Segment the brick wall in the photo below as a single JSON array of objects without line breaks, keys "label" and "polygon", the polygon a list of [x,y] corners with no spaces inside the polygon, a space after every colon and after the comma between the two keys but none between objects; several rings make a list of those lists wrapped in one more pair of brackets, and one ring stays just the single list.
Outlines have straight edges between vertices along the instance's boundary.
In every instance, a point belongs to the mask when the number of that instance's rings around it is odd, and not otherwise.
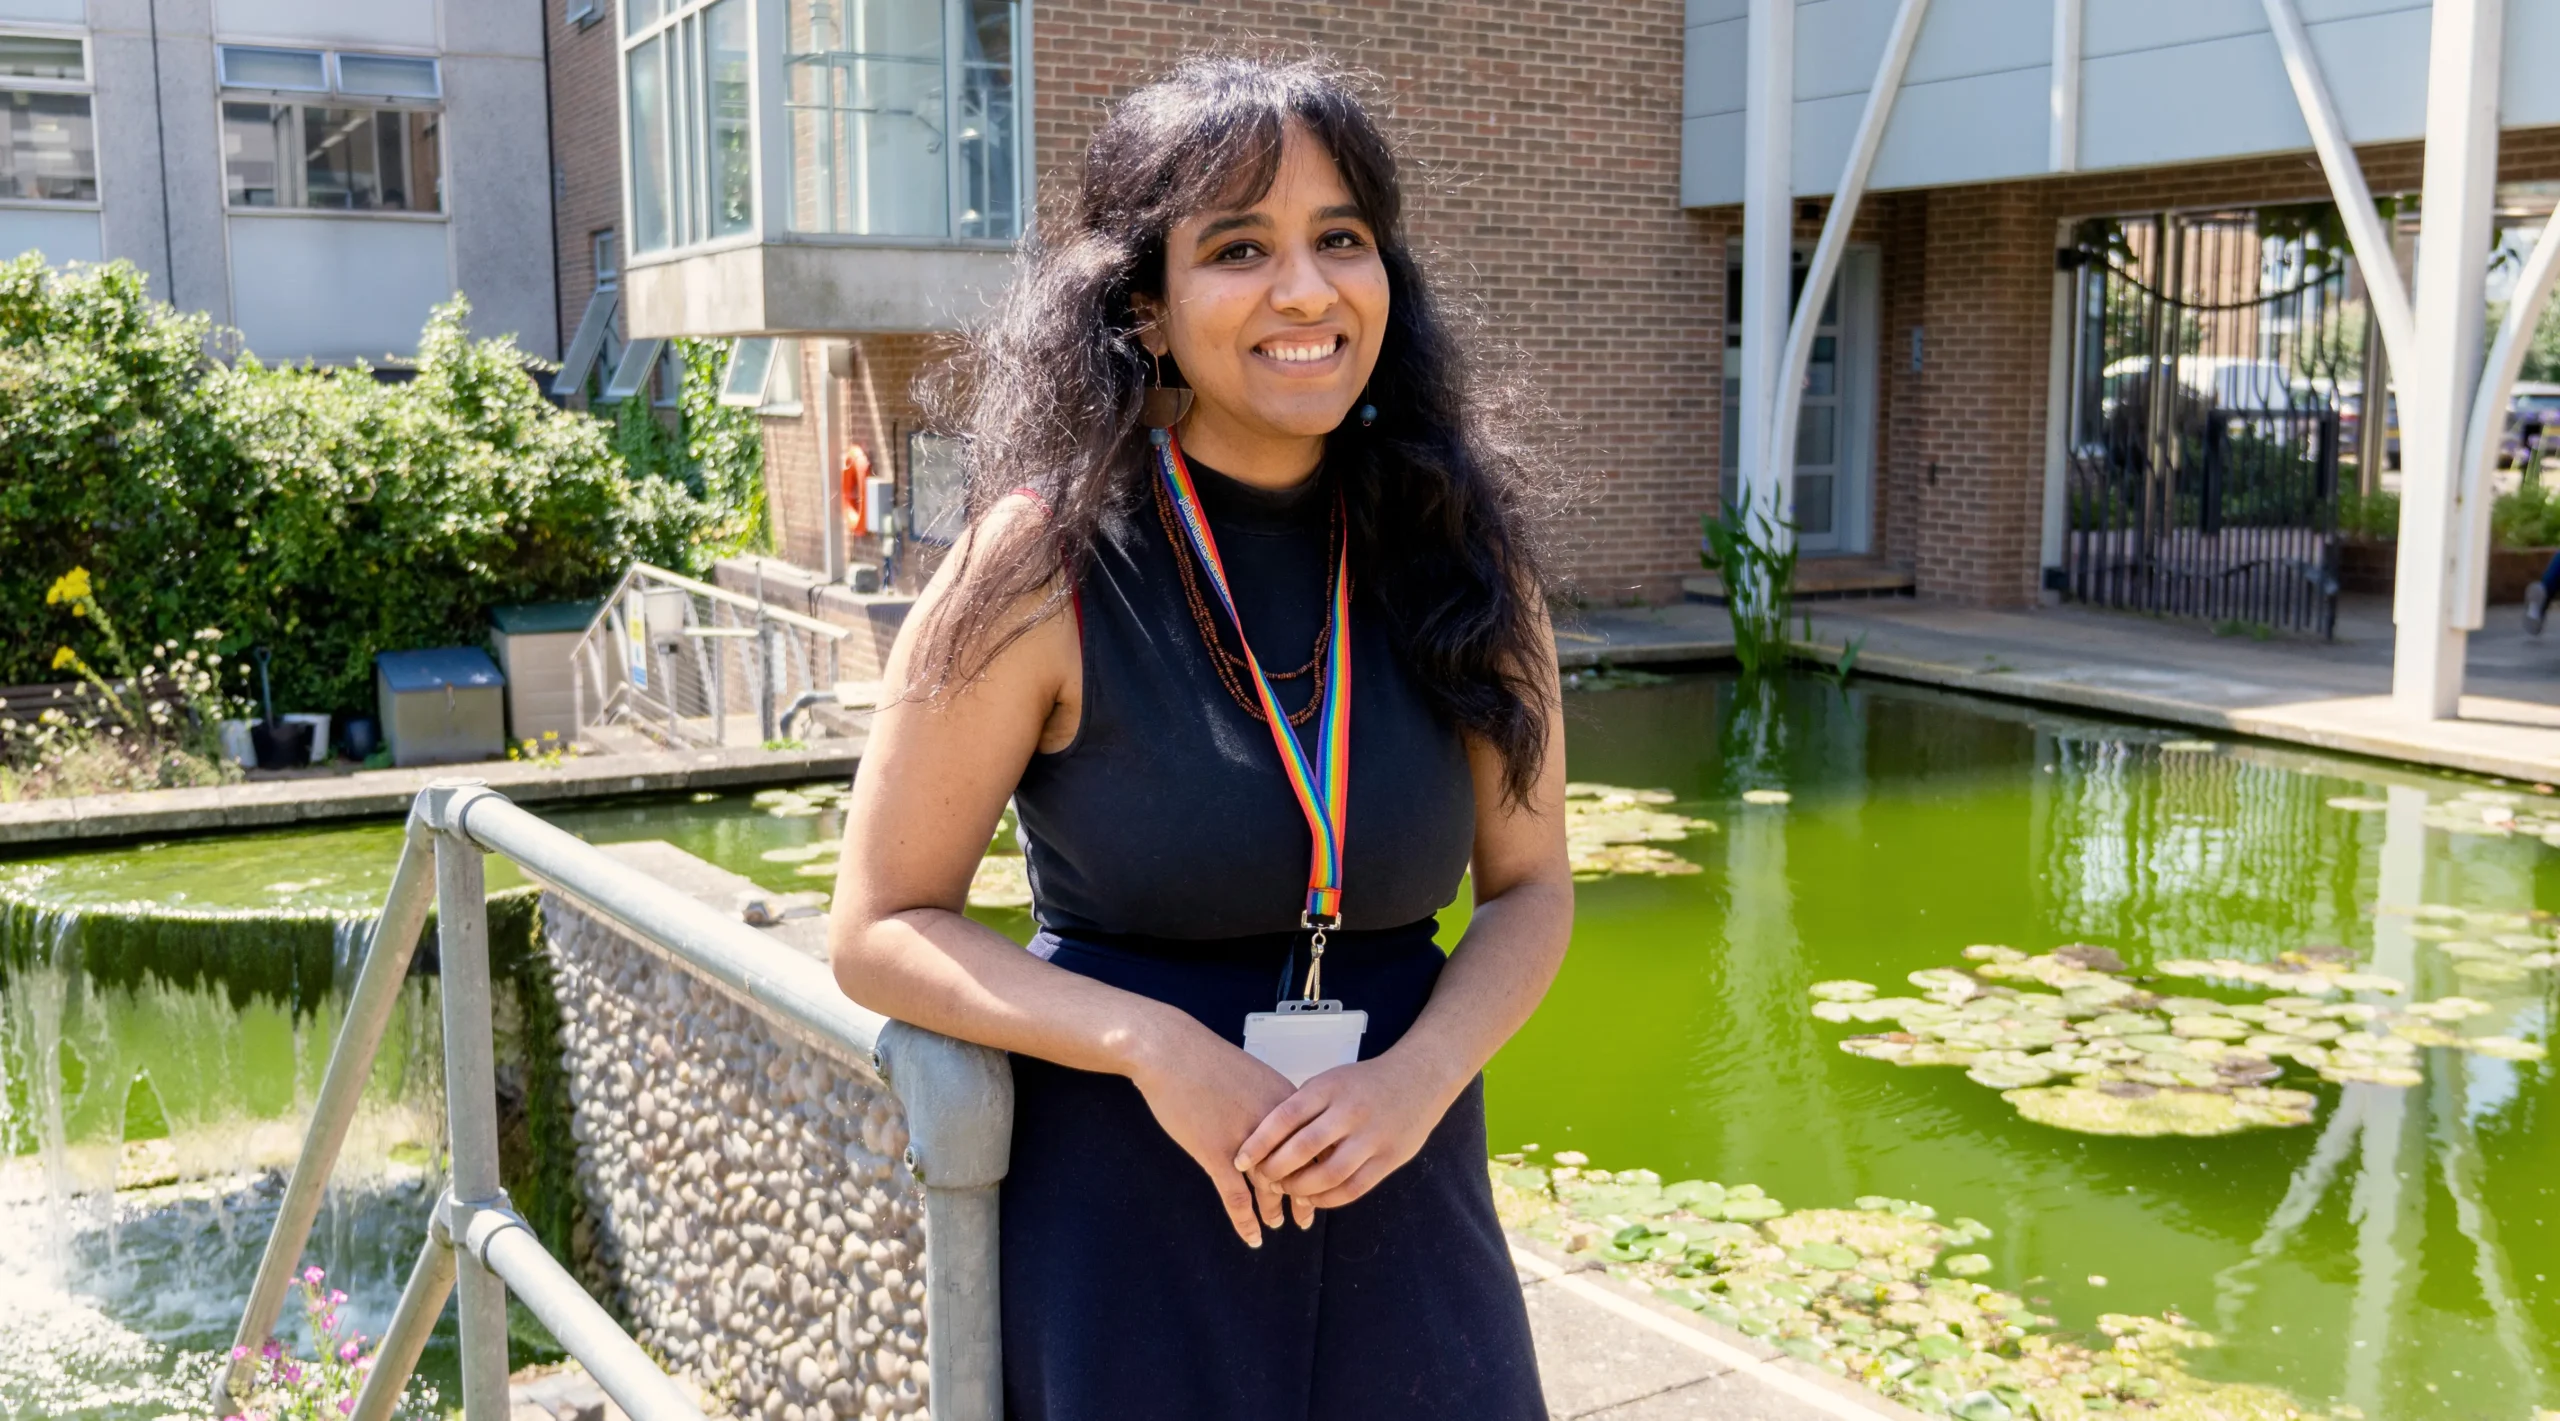
[{"label": "brick wall", "polygon": [[593,234],[619,225],[621,193],[616,76],[617,48],[612,5],[598,5],[599,18],[582,26],[567,22],[561,0],[542,0],[549,46],[551,123],[561,342],[564,353],[594,290]]},{"label": "brick wall", "polygon": [[[820,388],[820,345],[815,339],[801,342],[803,410],[797,417],[769,417],[763,421],[767,502],[774,516],[777,553],[787,560],[809,569],[824,567],[824,519],[835,505],[826,502],[838,483],[821,477],[823,450],[816,393]],[[906,487],[906,437],[923,423],[913,392],[916,376],[935,355],[935,338],[911,335],[867,335],[854,340],[854,376],[837,382],[835,415],[846,441],[859,444],[871,455],[874,475],[888,474],[898,479],[902,495]],[[867,534],[848,543],[850,561],[878,564],[886,550],[882,538]],[[910,571],[925,566],[925,559],[910,559]]]},{"label": "brick wall", "polygon": [[1043,184],[1073,181],[1084,143],[1107,103],[1183,53],[1218,44],[1321,45],[1339,60],[1377,72],[1388,91],[1384,116],[1403,140],[1413,232],[1438,277],[1477,296],[1501,335],[1517,341],[1569,428],[1573,460],[1591,473],[1592,497],[1568,538],[1572,570],[1593,597],[1668,586],[1661,574],[1695,568],[1696,513],[1712,500],[1717,459],[1722,240],[1731,218],[1686,213],[1678,204],[1683,9],[1673,0],[1602,6],[1583,0],[1399,0],[1394,6],[1250,0],[1211,6],[1155,0],[1079,0],[1040,7],[1035,24],[1036,155]]}]

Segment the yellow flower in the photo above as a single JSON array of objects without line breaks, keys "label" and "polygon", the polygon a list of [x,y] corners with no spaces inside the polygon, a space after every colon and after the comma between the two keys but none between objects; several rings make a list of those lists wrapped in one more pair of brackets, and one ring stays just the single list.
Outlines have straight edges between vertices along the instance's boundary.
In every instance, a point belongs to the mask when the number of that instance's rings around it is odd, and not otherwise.
[{"label": "yellow flower", "polygon": [[91,579],[85,568],[76,566],[52,584],[46,595],[46,605],[54,605],[67,601],[77,604],[94,596]]},{"label": "yellow flower", "polygon": [[58,647],[52,662],[52,668],[56,670],[77,666],[80,662],[77,654],[67,646]]}]

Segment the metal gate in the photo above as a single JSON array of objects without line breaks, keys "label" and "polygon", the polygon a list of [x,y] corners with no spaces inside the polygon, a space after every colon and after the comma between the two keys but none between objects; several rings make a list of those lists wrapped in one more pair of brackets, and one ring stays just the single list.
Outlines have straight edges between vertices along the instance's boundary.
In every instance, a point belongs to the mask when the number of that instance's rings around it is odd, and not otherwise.
[{"label": "metal gate", "polygon": [[2083,222],[2061,260],[2076,272],[2062,593],[2071,600],[2116,608],[2331,635],[2336,620],[2340,454],[2350,432],[2341,407],[2358,386],[2364,348],[2361,292],[2350,301],[2345,241],[2333,209],[2320,205],[2205,214],[2173,214]]}]

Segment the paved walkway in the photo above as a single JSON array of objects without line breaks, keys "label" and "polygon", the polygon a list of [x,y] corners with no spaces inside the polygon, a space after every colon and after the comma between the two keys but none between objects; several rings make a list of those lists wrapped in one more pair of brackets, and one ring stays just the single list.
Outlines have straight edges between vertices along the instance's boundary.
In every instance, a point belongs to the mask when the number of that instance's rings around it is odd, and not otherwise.
[{"label": "paved walkway", "polygon": [[[1809,604],[1815,654],[1826,661],[1861,636],[1857,672],[1999,696],[2119,714],[2530,782],[2560,782],[2560,627],[2541,640],[2524,635],[2516,607],[2493,607],[2489,626],[2472,637],[2461,720],[2427,723],[2404,722],[2389,705],[2392,635],[2387,598],[2343,598],[2336,638],[2219,636],[2206,624],[2076,607],[1991,611],[1895,599]],[[1726,613],[1719,607],[1685,602],[1664,608],[1594,611],[1570,626],[1597,658],[1629,663],[1716,659],[1731,654]]]},{"label": "paved walkway", "polygon": [[[1847,1381],[1810,1369],[1739,1333],[1650,1299],[1595,1267],[1515,1238],[1514,1252],[1552,1421],[1917,1421],[1918,1414]],[[512,1383],[511,1421],[628,1421],[578,1366],[531,1368]]]}]

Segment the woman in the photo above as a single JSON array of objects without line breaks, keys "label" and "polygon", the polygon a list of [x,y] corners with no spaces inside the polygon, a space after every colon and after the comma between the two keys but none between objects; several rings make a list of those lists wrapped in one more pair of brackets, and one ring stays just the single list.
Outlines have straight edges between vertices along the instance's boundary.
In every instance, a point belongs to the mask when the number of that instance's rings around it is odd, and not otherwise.
[{"label": "woman", "polygon": [[[1015,1053],[1016,1125],[1000,1236],[1007,1412],[1040,1421],[1544,1416],[1522,1302],[1489,1196],[1479,1070],[1542,997],[1567,943],[1571,912],[1553,647],[1522,514],[1529,470],[1478,425],[1461,362],[1404,242],[1394,158],[1347,85],[1320,66],[1196,60],[1122,101],[1092,141],[1078,203],[1046,224],[1008,301],[959,373],[953,423],[972,432],[972,528],[913,610],[889,671],[911,694],[878,715],[852,801],[834,919],[835,970],[848,995],[885,1014]],[[1015,802],[1041,929],[1029,952],[963,915],[967,886],[1009,796]],[[1433,919],[1472,868],[1473,918],[1444,966]],[[1242,1048],[1252,1014],[1302,1049]],[[1280,999],[1340,1002],[1280,1020]]]}]

